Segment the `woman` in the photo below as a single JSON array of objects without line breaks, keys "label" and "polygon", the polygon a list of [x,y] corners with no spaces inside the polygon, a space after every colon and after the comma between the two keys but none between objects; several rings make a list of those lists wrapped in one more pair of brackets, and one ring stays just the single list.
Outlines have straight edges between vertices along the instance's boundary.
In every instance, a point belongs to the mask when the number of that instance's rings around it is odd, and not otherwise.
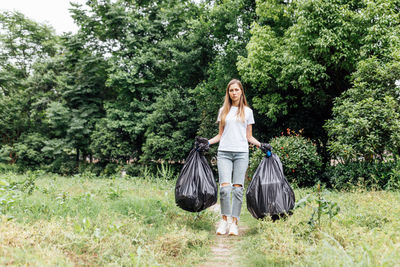
[{"label": "woman", "polygon": [[[252,124],[254,124],[254,119],[252,110],[248,106],[244,92],[243,86],[239,80],[233,79],[227,85],[225,98],[223,106],[219,111],[218,119],[219,125],[219,133],[214,137],[208,141],[210,145],[219,142],[217,162],[219,176],[221,212],[222,218],[216,232],[219,236],[228,233],[231,235],[238,235],[238,223],[241,210],[243,195],[243,186],[249,159],[248,146],[248,142],[260,148],[264,148],[266,144],[262,144],[252,136]],[[232,222],[229,226],[228,217],[232,217]],[[232,206],[230,199],[231,192],[232,194]]]}]

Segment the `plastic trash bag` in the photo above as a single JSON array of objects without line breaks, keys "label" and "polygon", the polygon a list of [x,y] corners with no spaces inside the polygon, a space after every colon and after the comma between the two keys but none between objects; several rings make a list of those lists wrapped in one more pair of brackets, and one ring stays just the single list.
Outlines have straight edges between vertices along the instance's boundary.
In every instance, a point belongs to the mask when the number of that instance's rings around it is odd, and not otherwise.
[{"label": "plastic trash bag", "polygon": [[178,178],[175,189],[175,201],[178,206],[186,211],[195,212],[199,212],[213,205],[217,202],[217,195],[218,189],[211,168],[203,154],[202,146],[197,143],[195,148],[192,150],[187,158]]},{"label": "plastic trash bag", "polygon": [[270,157],[265,156],[262,160],[255,172],[246,192],[247,207],[252,216],[258,219],[261,219],[268,215],[272,217],[272,219],[276,219],[287,214],[290,214],[295,205],[295,196],[293,191],[285,177],[283,171],[282,163],[277,155],[271,152]]}]

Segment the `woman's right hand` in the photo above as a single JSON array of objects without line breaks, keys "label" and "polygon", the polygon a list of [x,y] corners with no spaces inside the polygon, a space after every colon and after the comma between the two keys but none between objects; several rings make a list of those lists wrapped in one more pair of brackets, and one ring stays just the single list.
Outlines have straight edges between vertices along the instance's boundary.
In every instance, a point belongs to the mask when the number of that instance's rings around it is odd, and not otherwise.
[{"label": "woman's right hand", "polygon": [[209,142],[207,138],[196,136],[195,141],[195,145],[198,151],[202,151],[202,152],[210,150],[209,149]]}]

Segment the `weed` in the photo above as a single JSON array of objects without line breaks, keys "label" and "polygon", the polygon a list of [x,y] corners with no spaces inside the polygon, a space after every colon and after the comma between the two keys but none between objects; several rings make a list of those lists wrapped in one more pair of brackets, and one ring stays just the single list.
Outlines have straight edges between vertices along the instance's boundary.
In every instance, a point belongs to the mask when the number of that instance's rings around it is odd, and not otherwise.
[{"label": "weed", "polygon": [[[7,211],[11,209],[15,204],[16,200],[18,196],[17,192],[15,191],[15,187],[11,186],[8,182],[4,180],[0,180],[0,215],[3,215],[7,213]],[[13,216],[9,216],[10,219]]]},{"label": "weed", "polygon": [[32,194],[35,189],[37,189],[37,187],[35,184],[37,178],[40,174],[44,174],[40,171],[35,171],[33,172],[29,171],[26,173],[26,177],[25,180],[18,182],[13,182],[12,181],[11,186],[14,187],[23,192],[27,192],[30,196]]},{"label": "weed", "polygon": [[[326,200],[321,192],[321,186],[318,182],[316,189],[316,194],[310,194],[299,200],[296,204],[295,209],[301,208],[307,205],[311,205],[313,210],[312,214],[308,221],[308,223],[312,229],[316,228],[320,228],[321,224],[321,218],[323,214],[328,215],[330,222],[332,218],[338,214],[340,210],[340,208],[336,202]],[[315,204],[317,206],[312,206]]]},{"label": "weed", "polygon": [[171,166],[167,163],[162,162],[160,166],[161,167],[157,166],[157,174],[158,178],[165,179],[163,180],[172,179],[174,178],[174,172]]},{"label": "weed", "polygon": [[65,203],[69,196],[68,192],[63,192],[59,194],[56,198],[57,201],[59,205],[63,205]]},{"label": "weed", "polygon": [[111,200],[114,200],[118,198],[122,195],[122,191],[118,188],[116,188],[110,187],[107,193],[107,198]]}]

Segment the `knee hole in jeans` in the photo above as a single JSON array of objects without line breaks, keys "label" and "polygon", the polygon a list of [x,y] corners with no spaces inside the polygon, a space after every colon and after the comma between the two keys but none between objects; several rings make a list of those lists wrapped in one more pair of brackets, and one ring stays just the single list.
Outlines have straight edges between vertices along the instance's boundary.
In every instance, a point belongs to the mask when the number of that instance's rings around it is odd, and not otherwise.
[{"label": "knee hole in jeans", "polygon": [[220,194],[221,198],[225,198],[229,197],[232,189],[230,186],[230,185],[228,186],[221,186],[220,190]]},{"label": "knee hole in jeans", "polygon": [[243,194],[243,190],[244,191],[242,186],[234,186],[232,190],[233,192],[233,196],[241,201],[242,201]]}]

